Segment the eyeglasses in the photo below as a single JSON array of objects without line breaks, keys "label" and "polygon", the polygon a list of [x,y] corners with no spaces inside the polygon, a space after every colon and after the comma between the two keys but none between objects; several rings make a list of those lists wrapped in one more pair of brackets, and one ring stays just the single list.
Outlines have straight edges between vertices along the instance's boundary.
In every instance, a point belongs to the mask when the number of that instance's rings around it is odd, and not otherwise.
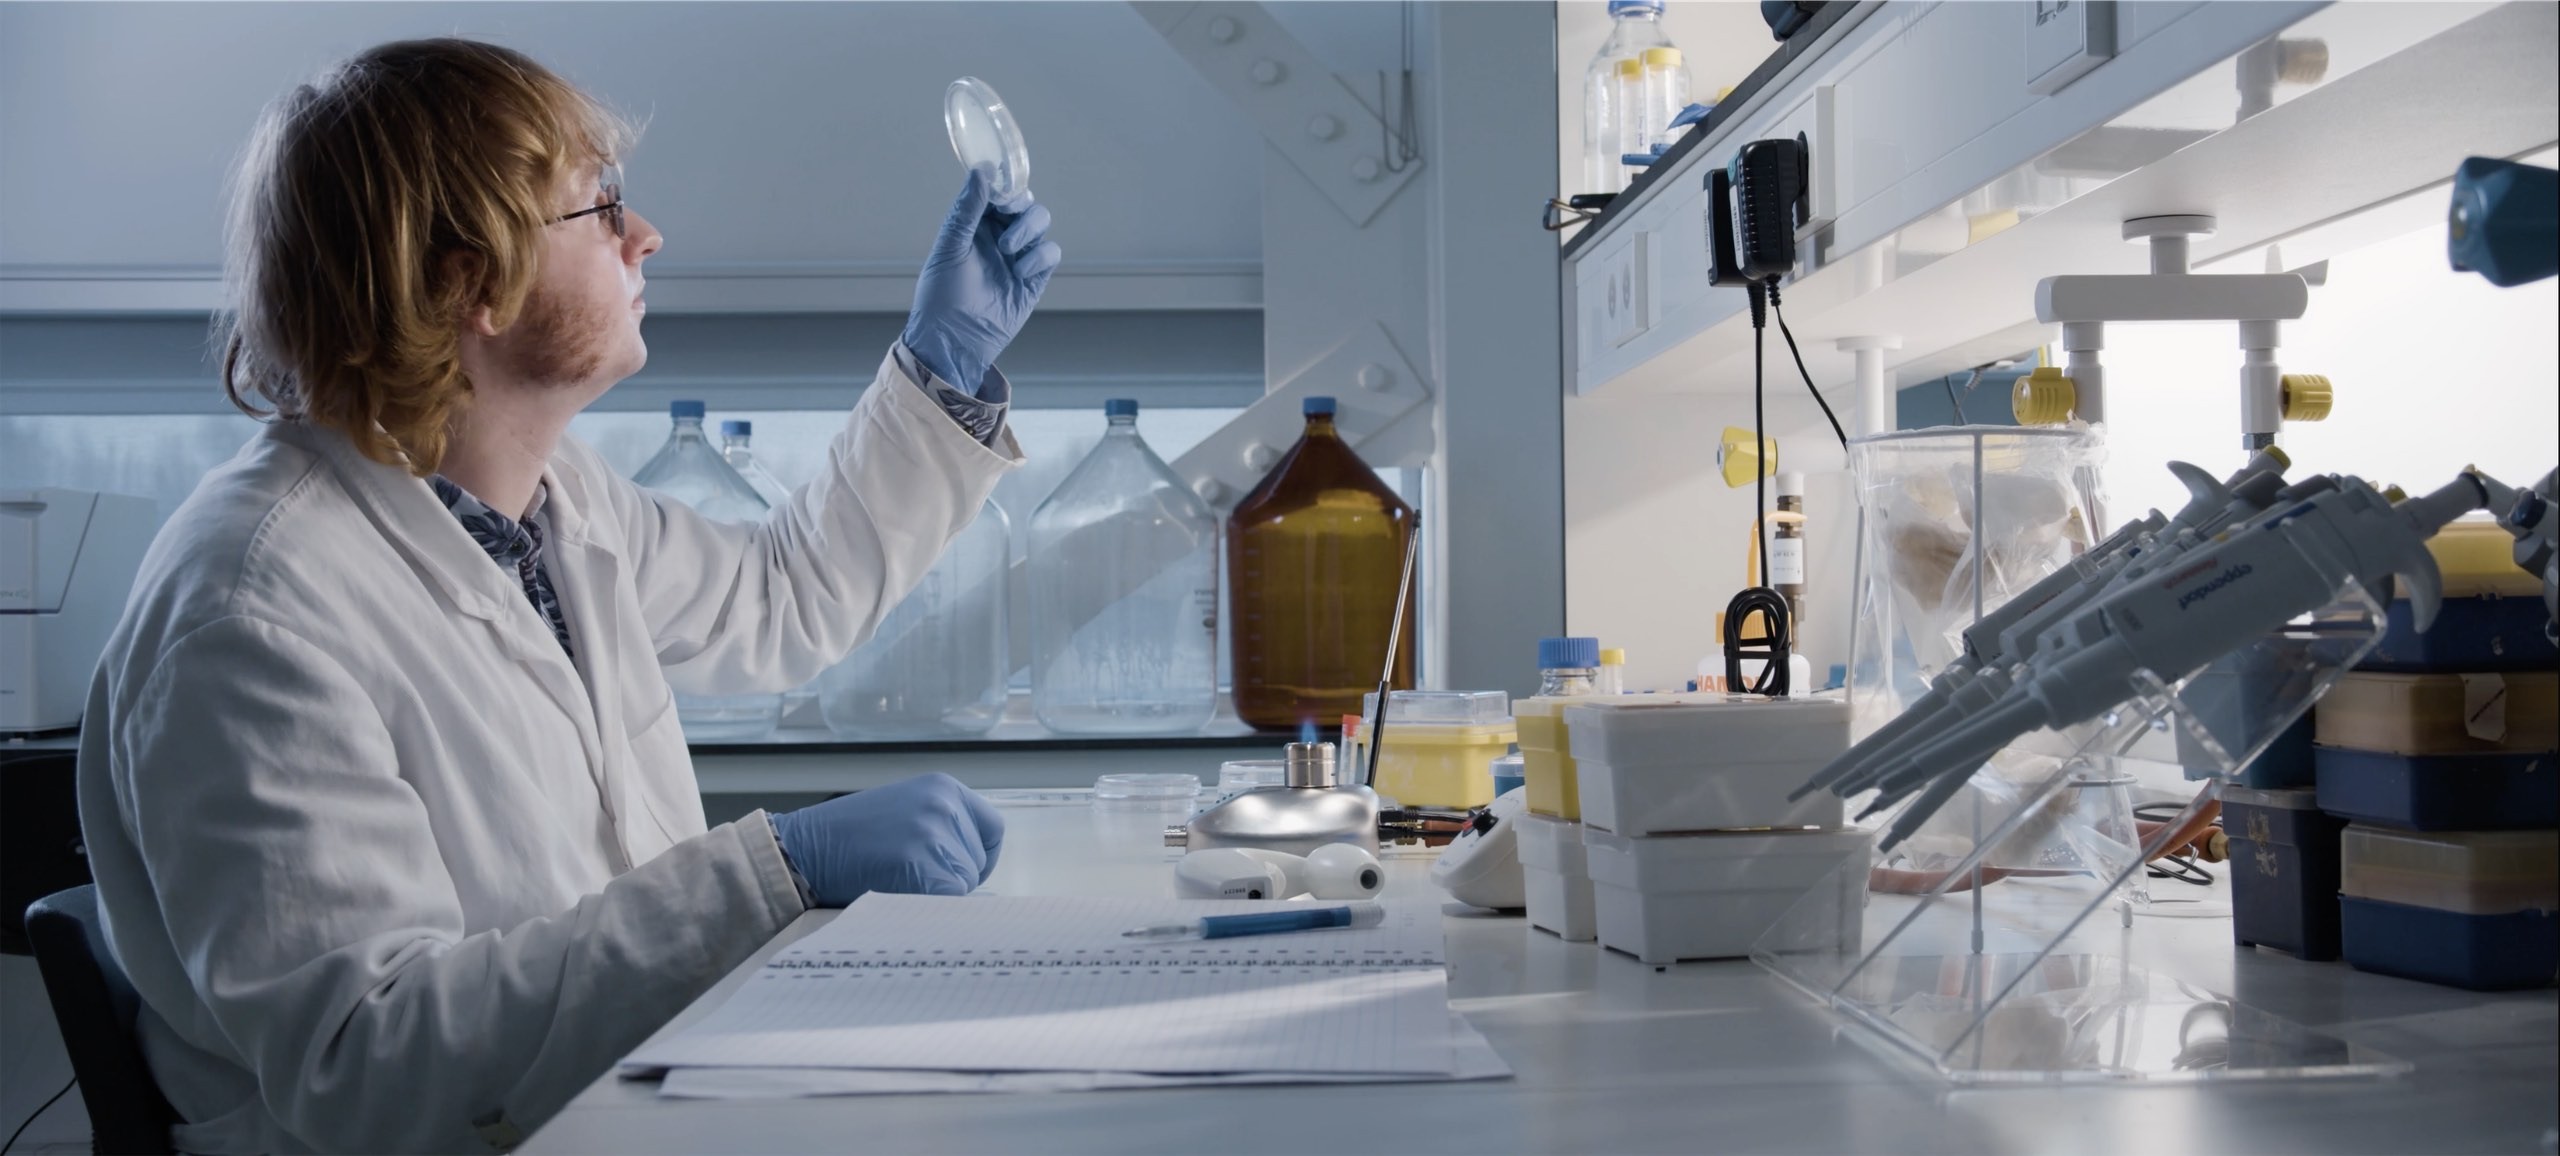
[{"label": "eyeglasses", "polygon": [[548,220],[545,225],[560,223],[597,214],[604,214],[608,224],[618,239],[627,238],[624,202],[621,197],[619,183],[604,183],[600,189],[600,195],[606,199],[604,203]]}]

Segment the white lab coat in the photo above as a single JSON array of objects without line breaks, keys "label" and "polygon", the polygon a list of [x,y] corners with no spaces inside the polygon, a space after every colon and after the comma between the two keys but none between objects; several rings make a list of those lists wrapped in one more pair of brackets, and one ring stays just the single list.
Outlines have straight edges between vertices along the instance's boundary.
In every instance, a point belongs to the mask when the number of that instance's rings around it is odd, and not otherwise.
[{"label": "white lab coat", "polygon": [[78,764],[82,822],[114,949],[146,1002],[139,1031],[150,1067],[185,1123],[174,1139],[186,1151],[487,1151],[533,1128],[802,911],[797,891],[761,814],[708,831],[670,691],[781,691],[812,677],[864,639],[969,521],[1019,453],[1007,431],[994,451],[969,436],[889,359],[832,442],[825,471],[761,527],[712,523],[613,474],[589,447],[565,437],[546,471],[546,559],[577,651],[574,666],[510,573],[494,565],[420,479],[364,459],[342,435],[300,424],[272,424],[203,481],[156,540],[93,686]]}]

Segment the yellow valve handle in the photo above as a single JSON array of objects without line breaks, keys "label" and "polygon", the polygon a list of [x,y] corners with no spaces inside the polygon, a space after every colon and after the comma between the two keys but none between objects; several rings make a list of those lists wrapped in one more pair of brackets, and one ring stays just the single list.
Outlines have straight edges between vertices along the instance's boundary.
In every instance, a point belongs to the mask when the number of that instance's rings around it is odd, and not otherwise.
[{"label": "yellow valve handle", "polygon": [[2282,393],[2281,418],[2289,422],[2315,422],[2323,420],[2331,413],[2334,399],[2334,389],[2329,379],[2322,375],[2310,374],[2284,374],[2280,379]]},{"label": "yellow valve handle", "polygon": [[2076,385],[2059,367],[2041,366],[2017,381],[2012,394],[2013,415],[2019,424],[2025,426],[2059,425],[2069,421],[2076,406]]},{"label": "yellow valve handle", "polygon": [[1719,471],[1726,485],[1732,489],[1751,485],[1758,477],[1774,477],[1778,471],[1778,446],[1775,437],[1762,437],[1755,451],[1752,431],[1738,427],[1726,427],[1720,440],[1717,456]]}]

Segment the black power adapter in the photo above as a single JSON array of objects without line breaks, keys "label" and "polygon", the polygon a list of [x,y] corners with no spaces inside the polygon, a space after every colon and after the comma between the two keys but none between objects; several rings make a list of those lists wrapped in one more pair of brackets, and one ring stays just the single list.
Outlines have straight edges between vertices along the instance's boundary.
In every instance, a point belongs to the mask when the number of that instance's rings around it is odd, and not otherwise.
[{"label": "black power adapter", "polygon": [[1766,285],[1793,270],[1797,259],[1796,232],[1809,218],[1809,146],[1803,135],[1795,138],[1751,141],[1740,148],[1728,165],[1707,173],[1712,285],[1731,287]]}]

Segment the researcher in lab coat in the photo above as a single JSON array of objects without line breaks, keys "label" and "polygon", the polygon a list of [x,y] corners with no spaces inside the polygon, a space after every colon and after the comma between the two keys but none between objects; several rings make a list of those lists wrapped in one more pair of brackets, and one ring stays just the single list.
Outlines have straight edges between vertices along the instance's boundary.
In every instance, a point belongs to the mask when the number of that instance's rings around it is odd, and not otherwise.
[{"label": "researcher in lab coat", "polygon": [[995,359],[1028,317],[1059,258],[1044,207],[998,204],[972,175],[930,252],[907,326],[835,435],[819,475],[761,525],[714,523],[622,479],[564,430],[572,416],[642,365],[643,266],[663,239],[618,187],[625,130],[610,113],[534,61],[503,48],[447,39],[381,45],[294,90],[271,107],[241,162],[230,237],[235,316],[222,374],[233,400],[272,419],[176,511],[156,542],[94,683],[79,751],[81,817],[114,951],[143,996],[139,1042],[193,1152],[506,1149],[810,905],[841,905],[870,890],[964,894],[994,867],[1003,825],[985,801],[941,775],[708,829],[670,691],[778,693],[836,663],[875,628],[1020,460]]}]

